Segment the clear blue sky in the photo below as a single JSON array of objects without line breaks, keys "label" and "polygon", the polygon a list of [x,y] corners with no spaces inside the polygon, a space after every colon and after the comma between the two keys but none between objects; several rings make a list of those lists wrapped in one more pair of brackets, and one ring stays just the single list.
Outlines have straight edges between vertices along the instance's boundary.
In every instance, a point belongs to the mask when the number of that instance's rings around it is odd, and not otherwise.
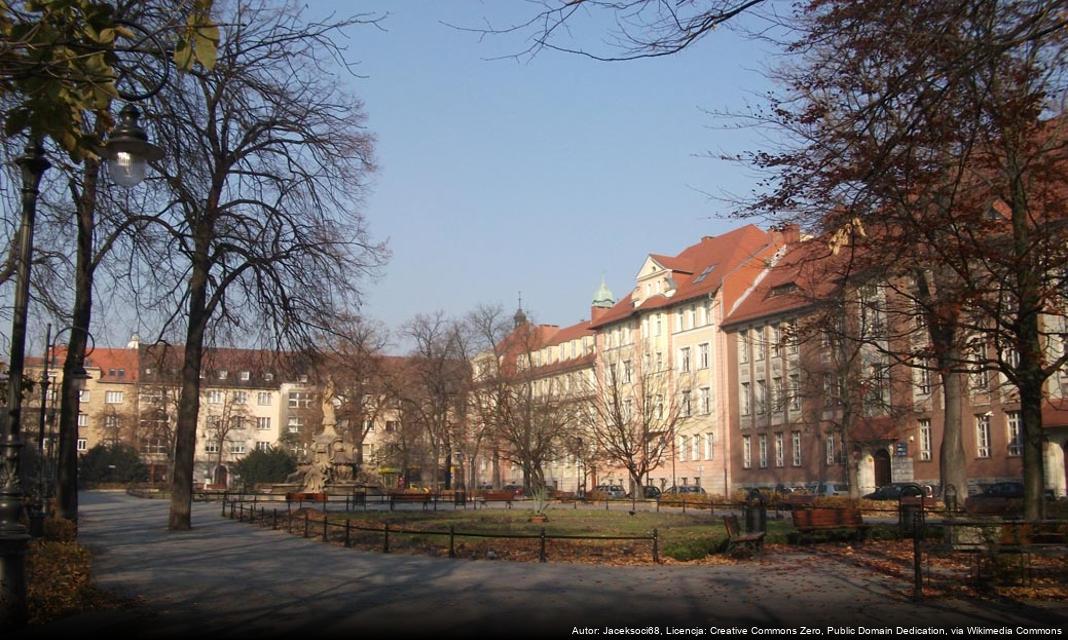
[{"label": "clear blue sky", "polygon": [[[705,110],[737,108],[769,87],[759,71],[769,62],[759,46],[725,29],[682,54],[653,60],[610,64],[547,50],[524,62],[491,59],[525,47],[520,37],[496,36],[485,40],[442,23],[479,26],[487,19],[496,26],[517,22],[536,6],[515,0],[475,1],[312,2],[310,12],[367,12],[385,14],[380,30],[366,26],[349,31],[349,55],[365,78],[345,79],[365,102],[369,128],[376,134],[380,169],[365,211],[375,237],[388,238],[393,256],[380,281],[369,286],[365,313],[394,329],[417,313],[441,309],[458,317],[480,303],[500,303],[513,310],[520,290],[524,306],[537,321],[565,325],[588,317],[590,300],[603,274],[617,298],[628,291],[646,253],[675,253],[705,235],[719,234],[740,223],[716,219],[728,209],[701,192],[748,192],[756,179],[745,167],[700,157],[708,151],[751,149],[762,142],[754,132],[723,131]],[[575,42],[595,46],[600,35],[591,30]]]}]

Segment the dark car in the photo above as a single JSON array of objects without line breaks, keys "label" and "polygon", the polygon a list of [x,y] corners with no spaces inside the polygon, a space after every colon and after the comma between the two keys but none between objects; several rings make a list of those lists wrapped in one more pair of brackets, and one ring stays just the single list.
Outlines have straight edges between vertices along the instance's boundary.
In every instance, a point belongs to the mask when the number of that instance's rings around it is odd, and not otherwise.
[{"label": "dark car", "polygon": [[679,486],[672,486],[662,493],[666,495],[702,495],[706,493],[702,487],[695,485],[683,485]]},{"label": "dark car", "polygon": [[[643,487],[642,496],[645,499],[655,499],[659,497],[662,492],[657,486],[648,485]],[[632,493],[627,495],[628,498],[632,497]]]},{"label": "dark car", "polygon": [[967,498],[964,504],[965,511],[972,514],[1002,514],[1017,513],[1023,510],[1024,486],[1022,482],[999,482],[988,486],[981,493]]},{"label": "dark car", "polygon": [[897,500],[903,497],[915,497],[924,496],[928,493],[922,486],[916,483],[893,483],[877,488],[875,492],[865,495],[863,498],[873,500]]}]

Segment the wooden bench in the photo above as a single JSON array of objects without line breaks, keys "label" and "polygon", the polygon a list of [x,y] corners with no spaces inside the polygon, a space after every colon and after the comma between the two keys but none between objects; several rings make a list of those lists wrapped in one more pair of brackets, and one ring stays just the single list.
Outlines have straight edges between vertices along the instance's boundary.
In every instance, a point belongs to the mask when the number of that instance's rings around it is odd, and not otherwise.
[{"label": "wooden bench", "polygon": [[480,497],[483,503],[494,501],[499,502],[506,502],[509,509],[512,507],[512,503],[516,498],[515,493],[511,491],[483,491]]},{"label": "wooden bench", "polygon": [[430,504],[433,499],[433,495],[429,493],[394,493],[389,495],[390,508],[391,512],[396,504],[422,504],[423,510],[427,510]]},{"label": "wooden bench", "polygon": [[791,511],[794,527],[803,537],[814,533],[836,531],[851,531],[854,537],[859,541],[863,541],[866,537],[869,525],[864,524],[860,510],[856,508],[836,508],[815,507],[811,508],[796,508]]},{"label": "wooden bench", "polygon": [[724,515],[724,524],[728,537],[726,552],[730,554],[739,549],[747,550],[750,554],[762,551],[763,542],[766,532],[741,533],[737,515]]},{"label": "wooden bench", "polygon": [[326,493],[320,492],[315,493],[309,492],[291,492],[286,494],[286,502],[296,502],[301,503],[306,501],[309,502],[325,503],[328,501],[328,497]]}]

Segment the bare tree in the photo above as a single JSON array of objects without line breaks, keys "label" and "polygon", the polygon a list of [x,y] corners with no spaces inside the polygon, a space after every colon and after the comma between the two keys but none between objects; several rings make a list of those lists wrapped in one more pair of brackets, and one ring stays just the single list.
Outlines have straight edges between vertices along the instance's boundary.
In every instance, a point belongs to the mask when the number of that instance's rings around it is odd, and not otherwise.
[{"label": "bare tree", "polygon": [[155,199],[159,212],[147,219],[151,236],[139,249],[146,265],[151,263],[162,308],[169,309],[169,323],[184,328],[185,341],[169,528],[189,529],[194,449],[205,343],[213,333],[240,327],[245,339],[299,351],[313,349],[319,335],[329,333],[335,319],[351,311],[360,300],[359,281],[382,263],[385,248],[371,243],[358,208],[368,172],[372,170],[372,138],[363,128],[362,104],[341,92],[326,64],[344,61],[343,52],[331,39],[342,29],[369,21],[362,16],[335,22],[303,24],[293,6],[235,3],[218,16],[225,30],[216,65],[211,71],[190,73],[163,92],[152,114],[158,136],[169,141],[171,154],[157,167],[163,176]]},{"label": "bare tree", "polygon": [[592,379],[585,379],[588,389],[583,405],[585,429],[592,435],[605,460],[626,469],[636,496],[647,482],[649,473],[660,467],[673,449],[677,425],[686,413],[682,393],[693,385],[689,376],[681,373],[674,375],[646,354],[631,360],[622,360],[600,363]]}]

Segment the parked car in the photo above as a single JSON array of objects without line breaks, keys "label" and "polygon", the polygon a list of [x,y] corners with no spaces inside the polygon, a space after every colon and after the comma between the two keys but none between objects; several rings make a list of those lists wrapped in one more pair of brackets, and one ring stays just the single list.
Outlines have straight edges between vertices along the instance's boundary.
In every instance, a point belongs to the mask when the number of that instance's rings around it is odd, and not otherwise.
[{"label": "parked car", "polygon": [[1008,514],[1021,512],[1023,507],[1024,485],[1020,482],[999,482],[983,488],[982,493],[968,497],[964,504],[965,511],[971,514]]},{"label": "parked car", "polygon": [[702,487],[695,485],[683,485],[679,486],[672,486],[662,493],[668,495],[695,495],[693,494],[702,495],[707,493]]},{"label": "parked car", "polygon": [[876,500],[898,500],[903,497],[912,497],[925,496],[928,492],[920,485],[916,483],[904,482],[899,483],[892,483],[878,488],[873,492],[863,496],[865,499]]},{"label": "parked car", "polygon": [[[641,496],[645,499],[654,499],[658,498],[662,494],[661,490],[657,487],[652,485],[645,485],[643,489]],[[628,494],[626,497],[630,498],[632,494]]]},{"label": "parked car", "polygon": [[848,497],[850,492],[849,485],[844,483],[826,482],[828,483],[818,483],[813,486],[812,493],[818,496],[839,496]]},{"label": "parked car", "polygon": [[511,491],[516,497],[520,497],[524,495],[524,488],[522,485],[514,484],[507,484],[502,486],[502,491]]},{"label": "parked car", "polygon": [[622,485],[599,485],[593,490],[596,492],[605,495],[610,498],[622,498],[626,497],[626,492]]}]

